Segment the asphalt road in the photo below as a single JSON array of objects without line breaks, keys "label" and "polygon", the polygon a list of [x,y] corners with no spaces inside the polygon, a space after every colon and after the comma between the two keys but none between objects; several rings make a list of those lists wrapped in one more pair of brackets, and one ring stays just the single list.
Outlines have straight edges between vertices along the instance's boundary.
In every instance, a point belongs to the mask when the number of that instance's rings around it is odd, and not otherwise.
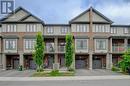
[{"label": "asphalt road", "polygon": [[114,80],[110,79],[112,80],[79,80],[81,81],[77,80],[70,80],[56,81],[0,81],[0,86],[130,86],[130,80],[128,79],[120,79]]}]

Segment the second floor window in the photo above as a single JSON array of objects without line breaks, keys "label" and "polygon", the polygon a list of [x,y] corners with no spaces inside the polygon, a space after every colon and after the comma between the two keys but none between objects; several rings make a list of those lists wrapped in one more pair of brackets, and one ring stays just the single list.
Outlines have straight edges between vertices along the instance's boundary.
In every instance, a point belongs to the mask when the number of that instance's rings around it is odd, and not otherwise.
[{"label": "second floor window", "polygon": [[108,25],[104,25],[96,24],[93,26],[93,32],[110,32],[110,30],[108,29],[110,29]]},{"label": "second floor window", "polygon": [[76,27],[76,32],[89,32],[89,30],[88,25],[84,24],[77,24]]},{"label": "second floor window", "polygon": [[6,31],[4,32],[16,32],[16,25],[14,24],[8,24],[6,28]]},{"label": "second floor window", "polygon": [[83,50],[87,49],[87,39],[76,39],[76,49],[79,50]]},{"label": "second floor window", "polygon": [[96,45],[96,50],[106,50],[106,39],[96,39],[96,44],[95,47]]},{"label": "second floor window", "polygon": [[47,27],[47,32],[48,34],[52,34],[54,31],[53,27]]},{"label": "second floor window", "polygon": [[61,29],[61,33],[66,34],[68,31],[68,27],[62,27]]},{"label": "second floor window", "polygon": [[5,49],[8,50],[15,50],[16,48],[17,43],[16,39],[6,39],[5,42]]},{"label": "second floor window", "polygon": [[27,24],[26,27],[26,32],[37,32],[37,29],[35,24]]},{"label": "second floor window", "polygon": [[25,50],[33,50],[35,45],[35,39],[26,39],[24,40]]},{"label": "second floor window", "polygon": [[112,27],[111,30],[112,35],[113,34],[117,33],[117,28],[116,27]]}]

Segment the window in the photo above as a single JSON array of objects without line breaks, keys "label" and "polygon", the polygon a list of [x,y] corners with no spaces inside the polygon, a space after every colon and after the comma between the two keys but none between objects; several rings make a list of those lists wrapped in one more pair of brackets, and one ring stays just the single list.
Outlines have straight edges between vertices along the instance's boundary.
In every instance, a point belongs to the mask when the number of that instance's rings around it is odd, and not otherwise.
[{"label": "window", "polygon": [[128,28],[124,28],[124,33],[128,33],[128,31],[129,33]]},{"label": "window", "polygon": [[83,50],[87,49],[87,39],[76,39],[76,49],[79,50]]},{"label": "window", "polygon": [[89,32],[89,29],[88,25],[84,24],[77,24],[76,27],[76,32]]},{"label": "window", "polygon": [[109,26],[107,25],[95,24],[93,28],[93,32],[109,32]]},{"label": "window", "polygon": [[26,27],[26,32],[37,32],[37,29],[35,24],[27,24]]},{"label": "window", "polygon": [[16,32],[16,25],[14,24],[8,24],[6,28],[6,31],[4,32]]},{"label": "window", "polygon": [[106,39],[96,39],[96,50],[106,50]]},{"label": "window", "polygon": [[117,33],[117,28],[116,27],[112,27],[111,29],[111,33]]},{"label": "window", "polygon": [[6,39],[5,42],[5,49],[8,50],[16,50],[16,39]]},{"label": "window", "polygon": [[47,32],[48,34],[52,34],[54,31],[53,27],[47,27]]},{"label": "window", "polygon": [[65,33],[64,34],[68,32],[68,27],[62,27],[61,29],[61,33]]},{"label": "window", "polygon": [[25,50],[33,50],[35,45],[35,39],[25,39],[24,43],[25,47]]}]

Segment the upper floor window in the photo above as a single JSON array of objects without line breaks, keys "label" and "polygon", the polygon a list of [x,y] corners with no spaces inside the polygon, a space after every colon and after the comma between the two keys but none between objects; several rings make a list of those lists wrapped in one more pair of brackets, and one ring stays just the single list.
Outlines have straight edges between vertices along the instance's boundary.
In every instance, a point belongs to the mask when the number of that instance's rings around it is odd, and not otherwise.
[{"label": "upper floor window", "polygon": [[26,32],[37,32],[36,24],[27,24],[26,27]]},{"label": "upper floor window", "polygon": [[106,48],[106,39],[96,39],[96,44],[95,42],[96,50],[106,50],[107,46]]},{"label": "upper floor window", "polygon": [[105,25],[95,24],[93,28],[93,32],[109,32],[109,28],[110,29],[108,25]]},{"label": "upper floor window", "polygon": [[35,39],[26,39],[24,40],[24,44],[25,46],[24,45],[25,50],[33,50],[35,45]]},{"label": "upper floor window", "polygon": [[61,33],[65,34],[68,33],[68,27],[62,27],[61,29]]},{"label": "upper floor window", "polygon": [[5,39],[5,49],[8,50],[16,50],[17,40],[15,39]]},{"label": "upper floor window", "polygon": [[47,32],[48,34],[52,34],[54,32],[54,28],[52,27],[47,27]]},{"label": "upper floor window", "polygon": [[76,39],[76,49],[79,50],[83,50],[87,49],[87,39]]},{"label": "upper floor window", "polygon": [[128,28],[124,28],[124,33],[130,33],[130,30]]},{"label": "upper floor window", "polygon": [[6,31],[4,32],[16,32],[16,25],[14,24],[8,24],[6,28]]},{"label": "upper floor window", "polygon": [[76,32],[89,32],[89,28],[87,24],[77,24],[76,27]]},{"label": "upper floor window", "polygon": [[113,34],[117,33],[117,28],[115,27],[111,27],[111,33],[115,33]]}]

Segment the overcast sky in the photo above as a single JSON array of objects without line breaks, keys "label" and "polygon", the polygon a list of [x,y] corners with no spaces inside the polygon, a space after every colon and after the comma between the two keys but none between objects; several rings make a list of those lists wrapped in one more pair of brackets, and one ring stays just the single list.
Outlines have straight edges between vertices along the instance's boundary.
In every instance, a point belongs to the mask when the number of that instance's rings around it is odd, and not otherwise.
[{"label": "overcast sky", "polygon": [[130,24],[130,0],[15,0],[16,7],[21,6],[29,11],[33,14],[40,18],[46,23],[68,23],[69,19],[70,20],[84,11],[88,9],[91,4],[95,9],[96,9],[107,17],[109,18],[117,24]]}]

